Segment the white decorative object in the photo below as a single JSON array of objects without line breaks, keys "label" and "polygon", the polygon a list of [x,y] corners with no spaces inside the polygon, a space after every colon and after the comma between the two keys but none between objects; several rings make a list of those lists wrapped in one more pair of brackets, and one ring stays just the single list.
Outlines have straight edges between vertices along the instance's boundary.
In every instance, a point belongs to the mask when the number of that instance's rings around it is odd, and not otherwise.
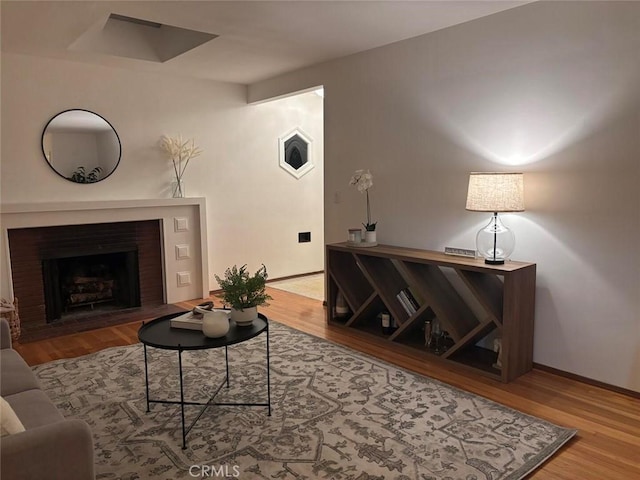
[{"label": "white decorative object", "polygon": [[336,298],[335,313],[336,317],[342,318],[348,316],[349,308],[345,298],[341,291],[338,291]]},{"label": "white decorative object", "polygon": [[228,333],[230,326],[228,313],[220,310],[207,310],[199,307],[195,307],[194,310],[197,314],[203,315],[202,326],[202,331],[204,335],[210,338],[219,338],[223,337]]},{"label": "white decorative object", "polygon": [[0,301],[0,317],[5,318],[9,325],[12,340],[17,341],[21,334],[21,323],[18,311],[18,299],[15,297],[11,303],[3,298]]},{"label": "white decorative object", "polygon": [[190,252],[189,245],[185,244],[178,244],[180,245],[175,245],[176,256],[176,260],[179,260],[186,259],[190,258]]},{"label": "white decorative object", "polygon": [[247,326],[251,326],[254,320],[258,318],[257,307],[246,307],[242,310],[231,309],[231,318],[238,326],[242,327]]},{"label": "white decorative object", "polygon": [[0,426],[1,436],[10,435],[20,433],[25,431],[25,428],[13,409],[9,403],[4,398],[0,397]]},{"label": "white decorative object", "polygon": [[313,159],[311,146],[314,140],[298,127],[279,138],[279,166],[296,178],[299,179],[313,169],[315,165]]},{"label": "white decorative object", "polygon": [[184,173],[189,162],[193,158],[199,156],[202,152],[195,144],[193,139],[183,140],[182,136],[172,137],[162,135],[160,142],[160,146],[172,162],[175,178],[175,186],[172,185],[172,196],[175,198],[181,198],[185,197],[183,178]]},{"label": "white decorative object", "polygon": [[476,252],[475,250],[459,248],[455,247],[445,247],[444,252],[445,254],[450,255],[466,257],[471,258],[475,258],[476,256]]},{"label": "white decorative object", "polygon": [[189,230],[189,227],[188,218],[182,217],[174,217],[174,232],[185,232]]},{"label": "white decorative object", "polygon": [[493,364],[493,367],[497,369],[502,369],[502,339],[500,338],[496,338],[493,343],[493,347],[494,351],[498,353],[496,363]]},{"label": "white decorative object", "polygon": [[425,345],[428,349],[431,348],[432,344],[433,337],[432,334],[433,334],[432,329],[432,324],[431,320],[427,320],[424,325],[424,329]]},{"label": "white decorative object", "polygon": [[190,272],[177,272],[177,286],[187,286],[191,284],[191,279]]},{"label": "white decorative object", "polygon": [[391,324],[391,317],[389,313],[387,312],[382,312],[380,316],[381,319],[381,323],[382,333],[386,335],[390,334],[391,332],[392,325]]}]

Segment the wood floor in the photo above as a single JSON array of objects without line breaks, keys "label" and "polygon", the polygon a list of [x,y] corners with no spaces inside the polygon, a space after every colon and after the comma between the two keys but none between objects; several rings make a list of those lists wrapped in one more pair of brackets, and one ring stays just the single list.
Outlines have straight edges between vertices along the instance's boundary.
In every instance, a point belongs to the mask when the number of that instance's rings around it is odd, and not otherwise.
[{"label": "wood floor", "polygon": [[[429,361],[407,347],[392,345],[374,338],[363,340],[344,327],[327,326],[322,302],[283,291],[269,288],[269,293],[273,298],[270,306],[259,309],[271,319],[303,331],[352,348],[490,399],[518,410],[564,426],[578,429],[579,433],[559,452],[529,477],[535,479],[592,480],[623,480],[640,479],[640,400],[536,369],[511,383],[504,384],[485,377]],[[16,348],[31,365],[47,362],[55,359],[79,356],[110,347],[136,343],[139,322],[127,324],[20,345],[16,344]],[[199,302],[195,301],[178,304],[188,309]]]}]

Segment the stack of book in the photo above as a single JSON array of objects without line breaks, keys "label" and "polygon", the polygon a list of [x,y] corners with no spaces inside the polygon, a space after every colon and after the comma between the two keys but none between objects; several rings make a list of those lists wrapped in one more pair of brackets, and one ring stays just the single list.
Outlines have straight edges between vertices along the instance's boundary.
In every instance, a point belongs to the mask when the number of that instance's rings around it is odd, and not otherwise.
[{"label": "stack of book", "polygon": [[[197,330],[202,331],[203,320],[203,316],[196,314],[192,311],[189,312],[171,319],[170,322],[170,326],[173,328],[178,328],[192,330]],[[230,311],[226,309],[213,308],[212,311],[221,311],[229,314]]]},{"label": "stack of book", "polygon": [[409,316],[411,316],[416,313],[420,306],[415,297],[411,292],[409,288],[403,288],[396,296],[397,298]]},{"label": "stack of book", "polygon": [[191,311],[182,315],[171,319],[170,322],[170,326],[173,328],[179,328],[193,330],[202,330],[202,326],[203,320],[202,316],[194,316],[192,311]]}]

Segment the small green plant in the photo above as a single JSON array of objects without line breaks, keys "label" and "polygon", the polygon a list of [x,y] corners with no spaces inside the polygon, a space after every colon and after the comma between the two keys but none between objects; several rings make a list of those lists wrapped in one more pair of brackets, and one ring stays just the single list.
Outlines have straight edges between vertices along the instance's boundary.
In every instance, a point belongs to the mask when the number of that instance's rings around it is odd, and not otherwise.
[{"label": "small green plant", "polygon": [[246,264],[239,268],[235,265],[225,270],[224,278],[220,278],[217,274],[215,277],[222,290],[220,297],[224,303],[236,310],[243,310],[247,308],[267,305],[267,300],[273,299],[265,291],[266,281],[268,276],[264,263],[253,276],[249,275]]},{"label": "small green plant", "polygon": [[102,171],[102,167],[95,167],[87,174],[84,166],[79,166],[73,173],[70,179],[77,183],[94,183],[99,180],[99,176]]}]

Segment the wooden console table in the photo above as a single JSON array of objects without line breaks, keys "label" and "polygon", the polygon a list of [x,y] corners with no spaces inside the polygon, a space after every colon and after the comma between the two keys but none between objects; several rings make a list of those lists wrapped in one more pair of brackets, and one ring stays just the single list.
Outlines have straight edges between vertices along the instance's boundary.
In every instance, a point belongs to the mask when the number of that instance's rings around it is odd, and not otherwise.
[{"label": "wooden console table", "polygon": [[[536,264],[510,261],[502,265],[486,265],[482,259],[458,257],[439,252],[382,245],[367,248],[353,247],[343,243],[326,245],[326,284],[328,321],[413,347],[431,355],[437,355],[425,346],[424,331],[425,321],[436,319],[452,340],[452,345],[437,356],[442,360],[473,369],[507,383],[532,369]],[[415,313],[409,314],[396,296],[403,289],[410,289],[419,305]],[[501,338],[501,368],[494,367],[498,354],[492,349],[477,344],[491,334]],[[389,334],[383,334],[378,315],[384,310],[396,320],[397,329]],[[350,311],[344,318],[335,315],[338,292],[342,292]]]}]

